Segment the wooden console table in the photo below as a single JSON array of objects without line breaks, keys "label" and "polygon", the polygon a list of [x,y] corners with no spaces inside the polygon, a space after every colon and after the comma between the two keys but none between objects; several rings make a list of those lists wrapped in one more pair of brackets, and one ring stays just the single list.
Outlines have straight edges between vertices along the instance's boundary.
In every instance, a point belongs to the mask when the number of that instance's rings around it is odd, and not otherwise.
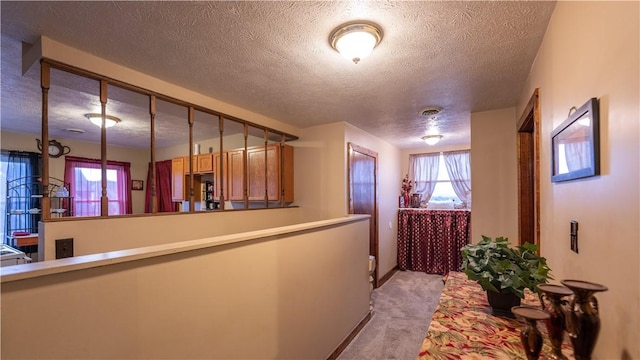
[{"label": "wooden console table", "polygon": [[459,271],[462,263],[460,250],[464,245],[468,244],[471,230],[470,210],[437,210],[415,209],[400,209],[398,216],[398,265],[400,270],[407,270],[425,272],[431,274],[445,274],[451,271]]},{"label": "wooden console table", "polygon": [[[486,297],[486,292],[474,281],[469,280],[465,274],[460,272],[450,272],[446,277],[445,286],[438,305],[434,313],[426,336],[420,349],[418,359],[423,360],[445,360],[466,358],[477,360],[494,360],[498,359],[513,360],[527,360],[520,338],[520,331],[524,325],[522,321],[492,315]],[[543,335],[543,346],[540,359],[548,359],[552,352],[550,342],[543,323],[539,321],[537,325]],[[540,307],[540,303],[536,295],[526,290],[522,304],[531,306]],[[574,359],[571,345],[566,333],[562,348],[564,355],[570,359]]]}]

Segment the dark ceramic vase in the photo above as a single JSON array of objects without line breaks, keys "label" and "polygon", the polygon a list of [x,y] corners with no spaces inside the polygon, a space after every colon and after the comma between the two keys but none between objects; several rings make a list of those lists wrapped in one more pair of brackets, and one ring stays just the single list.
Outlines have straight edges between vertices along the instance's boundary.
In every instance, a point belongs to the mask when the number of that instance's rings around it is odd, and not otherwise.
[{"label": "dark ceramic vase", "polygon": [[577,280],[562,280],[561,283],[573,291],[574,296],[570,303],[570,311],[567,315],[567,329],[573,346],[575,359],[578,360],[590,360],[600,329],[600,320],[597,300],[593,295],[594,293],[609,290],[605,286],[598,284]]},{"label": "dark ceramic vase", "polygon": [[512,309],[513,314],[524,319],[525,321],[525,325],[521,331],[520,336],[522,345],[528,360],[538,360],[543,344],[543,339],[541,334],[537,327],[536,322],[539,320],[546,320],[549,318],[549,314],[545,311],[535,308],[524,306],[517,306]]},{"label": "dark ceramic vase", "polygon": [[542,292],[540,298],[542,309],[547,311],[550,317],[544,321],[547,329],[550,341],[552,345],[552,353],[547,355],[550,359],[557,360],[567,360],[568,358],[562,354],[561,348],[564,338],[565,322],[565,313],[563,307],[563,303],[567,303],[562,298],[573,294],[571,290],[563,286],[550,284],[540,284],[536,287]]},{"label": "dark ceramic vase", "polygon": [[491,291],[487,291],[487,298],[490,306],[491,306],[493,315],[513,318],[514,317],[511,311],[511,307],[520,306],[521,300],[518,296],[510,292],[506,292],[500,293]]}]

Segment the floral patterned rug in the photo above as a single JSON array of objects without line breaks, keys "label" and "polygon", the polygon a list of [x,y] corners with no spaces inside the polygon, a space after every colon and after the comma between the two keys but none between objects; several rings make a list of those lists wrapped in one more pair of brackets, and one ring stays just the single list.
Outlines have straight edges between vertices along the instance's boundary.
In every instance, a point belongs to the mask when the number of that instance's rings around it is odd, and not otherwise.
[{"label": "floral patterned rug", "polygon": [[[519,320],[495,316],[491,314],[491,309],[488,304],[484,290],[474,281],[468,280],[464,273],[456,272],[450,272],[446,278],[446,283],[437,308],[434,314],[429,328],[420,350],[418,359],[433,360],[467,359],[472,360],[480,359],[487,360],[527,360],[520,338],[520,331],[524,324]],[[548,359],[551,352],[551,345],[543,322],[538,322],[538,328],[543,336],[543,347],[540,359]],[[527,291],[521,304],[540,307],[540,303],[536,295]],[[563,345],[563,354],[573,360],[572,348],[566,333]]]}]

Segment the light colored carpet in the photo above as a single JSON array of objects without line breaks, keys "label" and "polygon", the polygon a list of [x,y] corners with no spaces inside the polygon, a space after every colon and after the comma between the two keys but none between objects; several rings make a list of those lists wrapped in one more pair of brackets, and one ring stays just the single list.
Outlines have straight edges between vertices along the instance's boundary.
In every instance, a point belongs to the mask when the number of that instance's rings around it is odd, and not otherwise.
[{"label": "light colored carpet", "polygon": [[398,271],[384,284],[373,292],[373,299],[374,313],[372,318],[339,356],[337,360],[377,360],[398,359],[415,360],[427,331],[432,316],[438,303],[443,287],[442,276],[408,271]]}]

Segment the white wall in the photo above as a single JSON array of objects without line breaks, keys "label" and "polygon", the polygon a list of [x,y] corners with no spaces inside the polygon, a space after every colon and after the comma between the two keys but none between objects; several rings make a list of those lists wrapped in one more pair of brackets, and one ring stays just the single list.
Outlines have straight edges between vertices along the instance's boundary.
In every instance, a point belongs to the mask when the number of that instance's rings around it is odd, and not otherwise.
[{"label": "white wall", "polygon": [[[640,359],[640,286],[639,191],[640,183],[639,152],[640,97],[639,84],[640,2],[564,2],[557,3],[545,36],[530,74],[519,100],[518,109],[523,109],[535,88],[540,88],[541,118],[541,254],[547,258],[556,280],[575,278],[605,284],[609,290],[596,296],[599,301],[602,325],[594,356],[599,359]],[[601,176],[561,183],[550,183],[550,132],[565,119],[572,105],[578,107],[592,97],[600,98]],[[572,219],[579,222],[579,255],[570,250],[569,223]]]},{"label": "white wall", "polygon": [[361,255],[368,252],[368,221],[364,219],[344,224],[327,226],[233,244],[217,246],[149,258],[21,280],[2,283],[2,359],[325,359],[369,312],[369,291],[367,258]]},{"label": "white wall", "polygon": [[471,214],[472,232],[471,241],[475,243],[481,240],[481,234],[494,238],[500,236],[508,237],[513,245],[518,243],[518,217],[516,137],[516,114],[514,108],[471,113],[471,138],[472,210]]}]

